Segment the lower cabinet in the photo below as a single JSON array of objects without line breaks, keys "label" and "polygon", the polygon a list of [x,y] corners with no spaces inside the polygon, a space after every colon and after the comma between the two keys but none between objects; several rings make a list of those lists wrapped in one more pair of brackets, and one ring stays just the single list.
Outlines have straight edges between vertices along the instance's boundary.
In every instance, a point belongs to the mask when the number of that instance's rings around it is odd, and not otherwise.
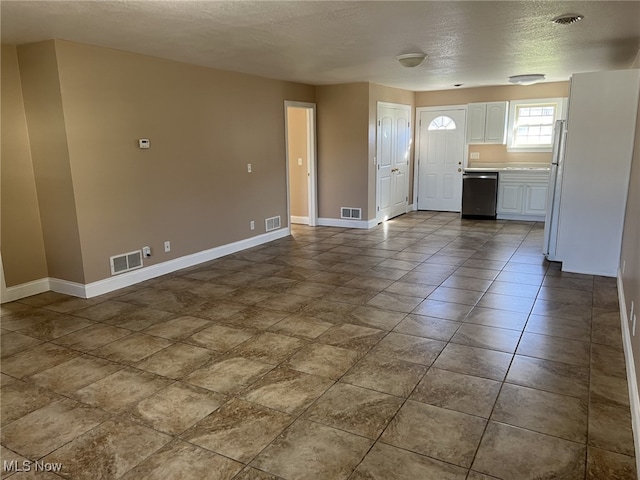
[{"label": "lower cabinet", "polygon": [[549,173],[536,171],[535,172],[499,173],[498,187],[497,214],[497,219],[509,219],[543,221],[545,217],[548,185]]}]

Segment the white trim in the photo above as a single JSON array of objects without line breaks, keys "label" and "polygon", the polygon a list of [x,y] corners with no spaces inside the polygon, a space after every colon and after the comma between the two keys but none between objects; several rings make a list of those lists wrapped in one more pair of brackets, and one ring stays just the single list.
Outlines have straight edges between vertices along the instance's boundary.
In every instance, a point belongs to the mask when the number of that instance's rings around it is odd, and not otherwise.
[{"label": "white trim", "polygon": [[185,256],[126,273],[85,285],[85,298],[90,298],[123,288],[153,278],[185,268],[209,261],[253,247],[279,239],[290,235],[291,229],[287,227],[267,233]]},{"label": "white trim", "polygon": [[555,125],[556,120],[565,119],[566,113],[567,97],[552,97],[554,98],[531,99],[512,100],[509,104],[509,108],[507,132],[507,152],[514,153],[551,153],[553,148],[553,142],[547,146],[513,146],[514,136],[514,131],[515,113],[518,106],[524,105],[547,104],[557,104],[554,119],[551,126]]},{"label": "white trim", "polygon": [[497,213],[496,219],[501,220],[509,220],[524,221],[545,222],[545,215],[533,215],[515,214]]},{"label": "white trim", "polygon": [[413,203],[408,206],[408,211],[417,211],[417,204],[415,203]]},{"label": "white trim", "polygon": [[49,290],[60,293],[77,297],[84,298],[88,298],[86,288],[87,286],[79,283],[63,280],[55,278],[49,278]]},{"label": "white trim", "polygon": [[50,278],[43,278],[22,284],[10,287],[3,288],[2,292],[1,303],[5,303],[10,302],[41,293],[45,292],[50,290]]},{"label": "white trim", "polygon": [[318,225],[322,226],[341,227],[346,228],[369,229],[376,227],[378,223],[376,219],[366,220],[349,220],[345,219],[325,218],[318,218]]},{"label": "white trim", "polygon": [[85,285],[55,278],[46,278],[30,282],[7,289],[7,293],[2,298],[2,303],[16,300],[51,290],[56,292],[83,298],[90,298],[114,291],[166,274],[212,260],[291,235],[290,226],[281,229],[203,251],[170,260],[165,262],[134,270]]},{"label": "white trim", "polygon": [[291,215],[290,220],[292,224],[300,224],[309,225],[309,217],[297,216]]},{"label": "white trim", "polygon": [[[375,121],[376,143],[373,165],[375,176],[375,193],[376,215],[376,222],[381,223],[387,221],[389,217],[382,215],[380,208],[380,172],[379,168],[380,144],[380,108],[392,108],[406,112],[409,124],[408,128],[409,132],[408,146],[411,150],[415,135],[415,124],[411,126],[412,112],[413,106],[411,105],[381,101],[377,101],[376,106],[376,117]],[[406,176],[407,174],[406,184],[407,198],[405,206],[405,212],[406,214],[409,202],[408,198],[410,175],[411,159],[408,159],[406,167]]]},{"label": "white trim", "polygon": [[306,109],[307,113],[307,132],[308,198],[308,219],[307,224],[310,226],[318,226],[317,179],[317,165],[316,104],[314,103],[284,100],[285,124],[285,148],[286,170],[287,206],[287,210],[288,222],[292,222],[290,199],[290,167],[288,131],[288,111],[289,107]]},{"label": "white trim", "polygon": [[468,120],[468,105],[463,105],[436,106],[430,107],[417,107],[415,110],[414,137],[414,168],[413,177],[414,181],[413,190],[413,197],[411,200],[413,203],[413,210],[418,211],[418,205],[419,171],[419,160],[418,155],[420,151],[420,116],[422,112],[431,112],[457,110],[464,110],[465,114],[464,143],[464,157],[462,166],[463,170],[468,167],[469,145],[466,140],[467,136]]},{"label": "white trim", "polygon": [[640,473],[640,400],[631,341],[625,296],[621,270],[619,268],[617,278],[617,282],[620,312],[623,346],[626,366],[628,390],[630,403],[632,426],[634,441],[636,468]]}]

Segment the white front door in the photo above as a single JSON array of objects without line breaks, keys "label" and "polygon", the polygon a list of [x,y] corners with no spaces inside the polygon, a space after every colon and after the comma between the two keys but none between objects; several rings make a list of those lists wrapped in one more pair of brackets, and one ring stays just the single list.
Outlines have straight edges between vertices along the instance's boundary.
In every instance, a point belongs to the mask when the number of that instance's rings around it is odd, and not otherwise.
[{"label": "white front door", "polygon": [[377,134],[377,164],[376,195],[377,205],[376,220],[381,222],[407,212],[408,206],[408,191],[409,177],[408,172],[411,138],[410,123],[411,107],[406,105],[379,103],[377,110],[378,125]]},{"label": "white front door", "polygon": [[462,173],[465,150],[465,130],[466,112],[464,108],[443,110],[419,110],[418,159],[418,210],[450,211],[459,212],[461,208],[462,192]]}]

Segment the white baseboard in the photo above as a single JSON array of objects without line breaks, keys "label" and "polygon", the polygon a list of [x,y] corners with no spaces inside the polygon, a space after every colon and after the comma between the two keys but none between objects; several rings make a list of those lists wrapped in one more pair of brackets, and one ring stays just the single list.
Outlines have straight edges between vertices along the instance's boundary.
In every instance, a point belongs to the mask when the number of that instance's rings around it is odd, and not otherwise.
[{"label": "white baseboard", "polygon": [[84,285],[78,283],[52,278],[46,278],[13,287],[7,288],[7,299],[4,294],[1,302],[13,301],[50,290],[82,298],[90,298],[114,291],[175,271],[209,261],[256,246],[289,236],[291,231],[289,226],[278,230],[199,252],[128,272]]},{"label": "white baseboard", "polygon": [[417,203],[415,204],[410,204],[408,207],[408,211],[417,211]]},{"label": "white baseboard", "polygon": [[535,215],[511,214],[502,214],[498,213],[495,219],[502,220],[507,220],[526,221],[545,222],[545,216]]},{"label": "white baseboard", "polygon": [[638,472],[640,472],[640,399],[633,355],[627,310],[621,271],[619,269],[617,278],[617,282],[619,301],[624,353],[625,358],[630,404],[632,427],[634,440],[636,467]]},{"label": "white baseboard", "polygon": [[291,215],[290,220],[291,223],[309,225],[309,217],[297,216]]},{"label": "white baseboard", "polygon": [[377,225],[377,221],[375,219],[369,220],[352,220],[346,219],[324,218],[318,218],[318,225],[320,226],[341,227],[346,228],[369,229],[374,227]]},{"label": "white baseboard", "polygon": [[45,292],[50,290],[50,278],[44,278],[42,279],[36,280],[22,284],[3,289],[2,296],[0,302],[3,303],[11,302],[23,298]]}]

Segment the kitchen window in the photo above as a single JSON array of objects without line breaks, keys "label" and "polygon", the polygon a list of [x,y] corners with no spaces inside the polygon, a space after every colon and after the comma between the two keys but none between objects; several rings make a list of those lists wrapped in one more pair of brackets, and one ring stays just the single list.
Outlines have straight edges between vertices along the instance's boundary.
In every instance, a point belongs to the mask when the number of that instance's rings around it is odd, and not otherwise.
[{"label": "kitchen window", "polygon": [[549,99],[523,100],[511,101],[510,108],[508,131],[508,144],[507,148],[509,152],[551,152],[553,131],[555,121],[564,117],[564,98],[551,98]]}]

